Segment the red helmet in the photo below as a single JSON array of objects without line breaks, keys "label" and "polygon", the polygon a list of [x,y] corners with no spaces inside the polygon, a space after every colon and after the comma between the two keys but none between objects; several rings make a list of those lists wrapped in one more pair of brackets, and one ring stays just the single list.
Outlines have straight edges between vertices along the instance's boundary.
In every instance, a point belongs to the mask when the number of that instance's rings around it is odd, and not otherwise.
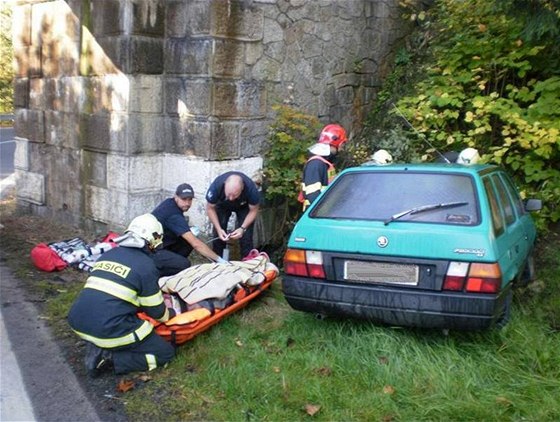
[{"label": "red helmet", "polygon": [[336,124],[329,124],[323,128],[319,137],[318,143],[328,144],[337,148],[339,148],[348,141],[345,129],[341,126]]}]

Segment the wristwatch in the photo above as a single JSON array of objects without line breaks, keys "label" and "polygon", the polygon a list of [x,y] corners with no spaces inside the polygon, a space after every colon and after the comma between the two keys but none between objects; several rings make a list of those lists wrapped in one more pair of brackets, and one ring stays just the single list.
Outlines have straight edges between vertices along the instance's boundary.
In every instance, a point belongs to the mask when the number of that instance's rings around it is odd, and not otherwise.
[{"label": "wristwatch", "polygon": [[243,230],[244,234],[246,232],[246,228],[242,226],[239,227]]}]

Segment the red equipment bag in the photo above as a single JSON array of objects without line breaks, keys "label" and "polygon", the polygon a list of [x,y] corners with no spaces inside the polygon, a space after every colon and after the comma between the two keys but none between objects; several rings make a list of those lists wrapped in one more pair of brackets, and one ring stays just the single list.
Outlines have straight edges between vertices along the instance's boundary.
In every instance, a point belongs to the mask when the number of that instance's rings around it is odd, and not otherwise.
[{"label": "red equipment bag", "polygon": [[36,268],[40,270],[49,272],[58,271],[65,269],[68,265],[65,261],[60,258],[57,253],[46,244],[44,243],[40,243],[34,247],[31,251],[31,259]]}]

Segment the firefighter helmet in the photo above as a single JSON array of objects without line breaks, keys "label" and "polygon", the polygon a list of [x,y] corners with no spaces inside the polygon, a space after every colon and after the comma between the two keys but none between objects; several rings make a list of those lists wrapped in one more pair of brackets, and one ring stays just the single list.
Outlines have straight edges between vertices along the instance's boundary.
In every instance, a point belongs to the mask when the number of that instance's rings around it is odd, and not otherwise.
[{"label": "firefighter helmet", "polygon": [[373,154],[371,158],[374,163],[377,164],[381,165],[388,164],[392,163],[393,159],[390,153],[384,149],[380,149]]},{"label": "firefighter helmet", "polygon": [[134,218],[130,223],[126,231],[127,233],[130,232],[138,236],[146,241],[151,249],[154,250],[162,244],[163,228],[161,224],[154,215],[147,213]]},{"label": "firefighter helmet", "polygon": [[480,156],[478,152],[475,148],[466,148],[460,152],[459,157],[458,157],[456,162],[460,164],[469,165],[475,164],[480,160]]},{"label": "firefighter helmet", "polygon": [[341,126],[336,124],[329,124],[323,128],[320,134],[319,138],[318,143],[323,144],[327,144],[334,147],[338,149],[348,141],[345,129]]}]

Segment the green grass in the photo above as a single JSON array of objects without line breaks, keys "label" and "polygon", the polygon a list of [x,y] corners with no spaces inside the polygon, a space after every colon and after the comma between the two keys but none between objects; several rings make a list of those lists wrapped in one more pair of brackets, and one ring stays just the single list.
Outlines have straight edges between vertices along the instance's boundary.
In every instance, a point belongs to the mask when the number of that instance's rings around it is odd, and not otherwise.
[{"label": "green grass", "polygon": [[[153,380],[127,395],[127,406],[142,420],[304,420],[310,418],[304,411],[307,404],[321,406],[313,418],[323,420],[482,421],[525,420],[551,421],[560,420],[560,360],[558,331],[527,309],[538,305],[539,295],[524,304],[526,292],[518,292],[511,322],[503,329],[472,333],[430,331],[380,327],[366,322],[346,320],[317,320],[311,315],[293,311],[285,305],[278,284],[266,297],[179,348],[177,359],[167,368],[154,374]],[[556,288],[560,285],[558,278],[560,263],[556,262]],[[157,399],[162,405],[153,406]]]},{"label": "green grass", "polygon": [[[444,333],[438,330],[419,330],[378,326],[364,321],[335,319],[317,320],[312,315],[291,310],[283,298],[279,280],[255,302],[178,348],[176,358],[166,368],[150,372],[148,381],[134,374],[124,377],[135,381],[135,389],[118,394],[132,420],[293,421],[299,420],[350,421],[559,421],[560,414],[560,260],[558,235],[551,235],[538,246],[538,280],[525,289],[515,291],[511,321],[501,330]],[[44,275],[39,279],[23,260],[19,265],[18,276],[35,278],[34,287],[46,291],[49,318],[54,322],[62,320],[84,280],[79,275],[70,283],[58,280],[56,275]],[[8,250],[8,263],[21,247],[8,247],[16,239],[3,231],[3,251]],[[57,332],[69,339],[73,338],[66,324],[61,324]],[[318,406],[319,410],[313,417],[306,413],[306,405]],[[69,269],[59,275],[69,277]],[[26,219],[26,226],[33,227]]]}]

